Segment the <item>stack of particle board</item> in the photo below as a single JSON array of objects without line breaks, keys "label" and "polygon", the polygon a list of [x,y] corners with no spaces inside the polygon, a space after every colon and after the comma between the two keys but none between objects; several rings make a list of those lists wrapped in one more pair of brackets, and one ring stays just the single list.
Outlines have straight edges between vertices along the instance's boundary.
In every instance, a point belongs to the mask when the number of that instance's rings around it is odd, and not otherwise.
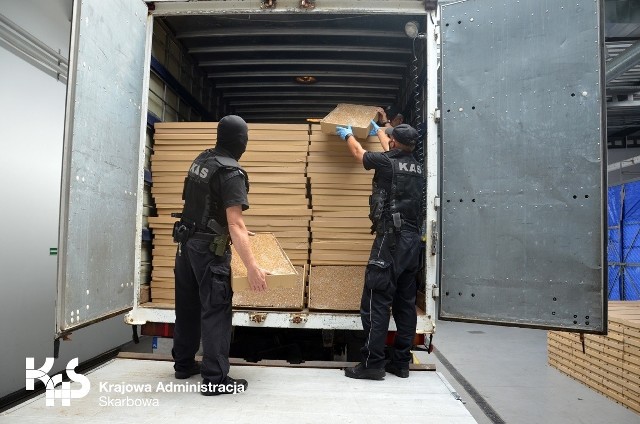
[{"label": "stack of particle board", "polygon": [[[313,309],[348,310],[358,310],[363,281],[364,271],[369,255],[374,236],[369,233],[371,224],[368,217],[373,171],[366,171],[351,155],[345,142],[338,137],[322,133],[317,126],[314,126],[310,139],[307,173],[310,179],[313,213],[311,225],[312,238],[309,283],[309,307]],[[377,136],[359,140],[366,151],[383,151]]]},{"label": "stack of particle board", "polygon": [[609,306],[608,335],[604,336],[584,334],[584,352],[579,333],[549,331],[548,336],[548,363],[562,372],[640,414],[640,301],[610,301]]},{"label": "stack of particle board", "polygon": [[[249,196],[250,209],[243,213],[247,227],[250,231],[271,232],[275,234],[294,265],[307,265],[309,249],[309,224],[311,212],[307,195],[305,170],[308,147],[308,125],[249,124],[249,141],[247,150],[239,162],[248,173],[251,186]],[[176,245],[172,242],[171,233],[174,220],[170,213],[182,211],[183,202],[181,196],[186,173],[192,161],[200,152],[215,145],[217,123],[204,122],[156,123],[154,139],[155,143],[151,166],[153,182],[152,191],[156,204],[158,217],[150,219],[150,226],[154,234],[151,294],[153,303],[174,303],[174,283],[173,267]]]}]

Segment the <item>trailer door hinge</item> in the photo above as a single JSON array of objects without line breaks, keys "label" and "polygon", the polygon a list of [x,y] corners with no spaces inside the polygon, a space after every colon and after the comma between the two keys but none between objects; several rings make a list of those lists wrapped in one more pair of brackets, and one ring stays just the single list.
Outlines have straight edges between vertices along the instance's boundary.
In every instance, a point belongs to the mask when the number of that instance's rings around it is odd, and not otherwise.
[{"label": "trailer door hinge", "polygon": [[435,123],[440,123],[441,116],[440,109],[435,109],[434,111],[433,118]]},{"label": "trailer door hinge", "polygon": [[436,285],[435,284],[432,288],[432,296],[434,299],[439,297],[440,295],[440,290],[438,286]]},{"label": "trailer door hinge", "polygon": [[438,240],[437,223],[434,219],[431,222],[431,256],[436,255],[437,251]]},{"label": "trailer door hinge", "polygon": [[437,210],[439,209],[440,205],[441,205],[439,196],[435,196],[434,199],[434,209]]}]

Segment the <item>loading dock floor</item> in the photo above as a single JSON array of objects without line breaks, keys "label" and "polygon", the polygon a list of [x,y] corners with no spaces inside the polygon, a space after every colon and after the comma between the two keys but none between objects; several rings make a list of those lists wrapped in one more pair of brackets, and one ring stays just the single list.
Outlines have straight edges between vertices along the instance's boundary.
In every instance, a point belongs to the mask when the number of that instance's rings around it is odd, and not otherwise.
[{"label": "loading dock floor", "polygon": [[[355,380],[346,378],[340,368],[296,368],[272,366],[233,365],[230,376],[248,379],[249,387],[246,393],[205,398],[198,393],[156,391],[159,383],[189,383],[194,386],[201,381],[198,375],[184,381],[173,379],[172,362],[117,358],[85,374],[92,384],[89,394],[82,399],[71,399],[70,406],[62,406],[59,398],[53,407],[45,407],[45,395],[40,395],[0,415],[0,423],[97,423],[130,422],[138,424],[156,424],[160,421],[185,423],[194,422],[281,424],[279,423],[336,423],[421,422],[464,424],[477,422],[457,397],[443,375],[435,371],[413,371],[409,379],[402,379],[390,374],[382,381]],[[149,385],[150,392],[113,392],[119,388],[133,387],[126,384],[145,388]],[[148,406],[126,406],[126,404],[141,405],[146,402]],[[79,383],[72,383],[72,389],[79,387]]]}]

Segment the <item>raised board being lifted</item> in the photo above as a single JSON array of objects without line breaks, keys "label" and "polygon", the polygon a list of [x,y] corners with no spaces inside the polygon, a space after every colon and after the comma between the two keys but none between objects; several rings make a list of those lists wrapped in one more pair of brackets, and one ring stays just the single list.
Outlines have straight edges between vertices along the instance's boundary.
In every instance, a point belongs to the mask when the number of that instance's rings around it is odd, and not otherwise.
[{"label": "raised board being lifted", "polygon": [[329,134],[336,135],[336,126],[351,126],[354,137],[361,139],[366,139],[370,133],[371,127],[371,120],[375,119],[377,114],[377,108],[373,106],[369,106],[346,104],[338,104],[336,108],[323,118],[320,123],[322,132]]}]

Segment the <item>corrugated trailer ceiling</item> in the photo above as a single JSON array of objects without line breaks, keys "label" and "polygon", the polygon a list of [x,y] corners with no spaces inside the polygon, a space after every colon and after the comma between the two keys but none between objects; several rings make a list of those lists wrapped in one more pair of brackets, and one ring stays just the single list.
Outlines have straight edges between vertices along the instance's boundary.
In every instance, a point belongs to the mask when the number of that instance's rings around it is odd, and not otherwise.
[{"label": "corrugated trailer ceiling", "polygon": [[[405,34],[405,23],[415,21],[424,26],[424,15],[341,15],[301,13],[295,15],[287,14],[265,13],[188,16],[171,16],[162,18],[211,81],[229,109],[253,122],[300,122],[308,118],[322,118],[339,103],[350,103],[383,106],[395,105],[401,100],[402,90],[406,87],[410,64],[413,57],[413,40]],[[415,49],[423,48],[424,44],[418,41]]]},{"label": "corrugated trailer ceiling", "polygon": [[[364,0],[349,2],[333,0],[316,0],[317,7],[312,10],[299,9],[299,2],[280,0],[275,9],[259,9],[259,1],[247,2],[231,1],[155,2],[160,11],[156,17],[164,22],[211,81],[226,111],[240,114],[251,122],[303,122],[308,118],[322,118],[339,103],[408,107],[407,102],[414,41],[405,34],[404,25],[411,20],[417,22],[424,32],[427,2],[411,0],[383,1]],[[640,65],[636,64],[607,84],[609,146],[614,147],[640,146]],[[633,0],[604,0],[605,18],[606,58],[608,62],[632,48],[640,39],[640,2]],[[424,46],[418,39],[414,47],[419,50]],[[339,13],[330,9],[340,7]]]}]

